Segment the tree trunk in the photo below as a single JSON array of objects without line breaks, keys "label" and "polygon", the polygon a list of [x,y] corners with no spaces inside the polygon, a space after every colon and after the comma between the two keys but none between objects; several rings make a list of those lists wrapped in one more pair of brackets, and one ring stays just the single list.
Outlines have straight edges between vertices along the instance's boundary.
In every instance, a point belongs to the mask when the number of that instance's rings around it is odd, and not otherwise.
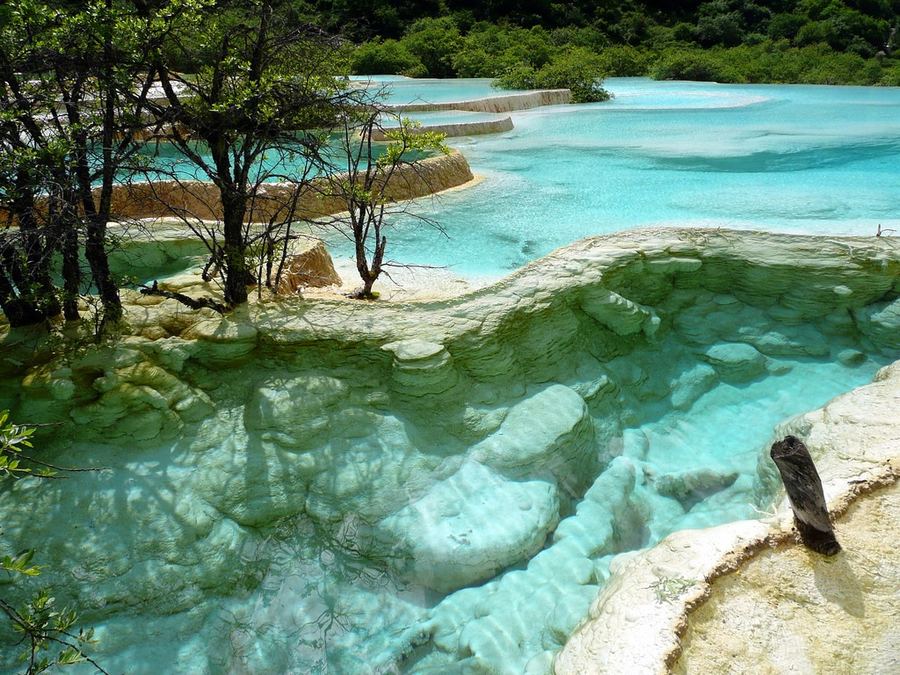
[{"label": "tree trunk", "polygon": [[41,323],[45,317],[38,307],[33,303],[23,299],[18,296],[4,268],[0,268],[0,305],[11,327],[14,328]]},{"label": "tree trunk", "polygon": [[33,189],[27,172],[21,171],[16,175],[17,193],[11,204],[12,210],[19,222],[19,230],[26,264],[17,281],[20,298],[29,298],[38,309],[42,320],[59,314],[61,308],[50,275],[50,266],[52,255],[52,248],[47,245],[35,217],[35,205]]},{"label": "tree trunk", "polygon": [[223,188],[221,193],[224,227],[224,257],[225,269],[224,298],[226,306],[233,307],[247,302],[248,298],[247,286],[252,277],[249,272],[246,257],[246,245],[243,232],[246,203],[245,196]]},{"label": "tree trunk", "polygon": [[68,222],[68,218],[62,218],[61,231],[59,235],[60,250],[62,257],[62,271],[64,283],[63,294],[63,310],[65,321],[77,321],[80,317],[78,309],[78,302],[81,279],[81,273],[78,256],[78,234],[75,222]]},{"label": "tree trunk", "polygon": [[107,252],[105,247],[107,223],[102,216],[94,215],[88,218],[85,245],[85,254],[91,270],[94,283],[96,285],[103,309],[103,325],[118,322],[122,316],[122,307],[117,286],[114,281],[109,268]]},{"label": "tree trunk", "polygon": [[820,478],[807,448],[800,440],[793,436],[788,437],[773,444],[770,453],[779,471],[794,512],[795,524],[803,542],[808,548],[828,556],[834,555],[842,549],[835,538],[828,511]]}]

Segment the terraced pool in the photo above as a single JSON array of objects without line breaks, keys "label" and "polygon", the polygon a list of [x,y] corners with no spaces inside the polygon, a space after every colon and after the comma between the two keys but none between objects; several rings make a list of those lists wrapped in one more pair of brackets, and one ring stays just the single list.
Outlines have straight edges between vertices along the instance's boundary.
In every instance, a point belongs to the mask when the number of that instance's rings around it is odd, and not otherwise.
[{"label": "terraced pool", "polygon": [[[421,209],[438,219],[449,235],[442,239],[413,219],[398,222],[390,238],[389,255],[400,261],[451,266],[462,275],[500,275],[584,236],[652,225],[732,227],[812,233],[875,234],[878,225],[900,231],[900,88],[833,87],[785,85],[726,85],[684,82],[657,82],[639,78],[612,78],[606,84],[616,97],[609,103],[542,108],[512,113],[515,130],[499,135],[453,140],[484,181],[471,189],[448,194]],[[426,84],[426,96],[434,96],[436,84]],[[404,93],[416,81],[404,81]]]},{"label": "terraced pool", "polygon": [[[311,303],[253,309],[224,320],[133,297],[128,311],[135,335],[99,351],[18,371],[31,347],[7,342],[0,399],[19,419],[55,423],[37,437],[55,463],[103,468],[35,489],[23,481],[0,495],[6,554],[34,545],[57,596],[75,602],[100,641],[91,652],[110,672],[544,673],[607,579],[612,557],[648,545],[675,530],[754,516],[771,498],[756,479],[757,463],[778,422],[870,380],[878,367],[900,356],[895,330],[900,254],[883,239],[821,240],[762,234],[661,229],[581,243],[471,297],[422,305]],[[900,90],[719,85],[612,79],[613,103],[515,112],[513,132],[456,141],[484,182],[443,196],[430,206],[450,238],[401,220],[390,235],[389,254],[403,261],[446,265],[463,274],[499,276],[583,236],[651,224],[723,226],[814,233],[874,234],[876,225],[898,227]],[[403,96],[476,96],[486,83],[403,82]],[[7,667],[17,650],[1,654]]]}]

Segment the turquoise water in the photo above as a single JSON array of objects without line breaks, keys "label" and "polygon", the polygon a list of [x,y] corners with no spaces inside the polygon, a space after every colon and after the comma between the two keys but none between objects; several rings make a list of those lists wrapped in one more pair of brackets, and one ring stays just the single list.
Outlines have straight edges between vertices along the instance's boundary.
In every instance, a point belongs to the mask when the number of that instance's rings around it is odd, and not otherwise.
[{"label": "turquoise water", "polygon": [[463,275],[504,274],[563,245],[589,235],[653,225],[694,225],[825,233],[874,234],[878,224],[900,230],[900,89],[790,85],[726,85],[684,82],[658,82],[637,78],[608,79],[607,85],[617,98],[608,103],[533,109],[512,114],[515,130],[500,135],[452,139],[484,181],[475,187],[421,202],[420,209],[438,220],[449,236],[444,239],[412,219],[399,220],[389,237],[388,256],[400,261],[450,266]]},{"label": "turquoise water", "polygon": [[[550,657],[586,613],[608,575],[608,565],[617,552],[651,545],[670,532],[758,516],[752,490],[758,450],[770,441],[773,426],[788,416],[822,404],[838,393],[869,381],[881,357],[849,369],[826,361],[780,359],[787,373],[744,385],[720,384],[705,394],[686,412],[673,412],[665,405],[624,398],[613,413],[632,417],[624,433],[608,441],[621,456],[599,475],[584,500],[569,507],[540,552],[485,582],[442,595],[390,573],[390,554],[367,553],[357,515],[351,510],[336,530],[303,514],[252,528],[237,527],[227,518],[220,521],[227,549],[209,551],[211,572],[198,583],[220,591],[184,590],[177,580],[179,564],[192,571],[194,549],[176,550],[174,568],[155,573],[154,556],[128,572],[127,608],[96,624],[98,643],[92,652],[110,672],[157,673],[404,673],[546,672]],[[87,489],[98,504],[117,503],[123,527],[139,519],[142,527],[129,533],[109,529],[110,515],[95,515],[88,526],[107,556],[130,544],[143,552],[152,519],[173,509],[180,521],[192,522],[209,507],[194,495],[205,485],[227,493],[236,484],[219,482],[226,464],[244,465],[241,411],[226,399],[189,446],[183,441],[134,455],[125,467],[104,474],[73,477],[67,487],[83,494]],[[697,469],[739,473],[733,484],[694,504],[659,496],[652,486],[656,475]],[[402,436],[385,426],[379,437],[357,438],[351,461],[376,484],[382,482]],[[481,525],[496,533],[516,522],[519,510],[499,500]],[[173,588],[147,603],[144,575],[165,574]],[[223,581],[217,556],[237,556],[236,582]],[[266,367],[258,361],[233,374],[239,380],[257,380]],[[115,465],[116,448],[92,447],[96,462]],[[608,425],[610,410],[591,409],[598,429]],[[611,530],[612,536],[604,546],[593,550],[592,535]],[[656,353],[635,354],[643,368],[655,367]],[[290,366],[274,360],[267,367],[287,376],[293,375]],[[215,459],[201,449],[221,436]],[[568,386],[591,385],[591,376],[565,381]],[[424,517],[439,523],[448,514],[425,511]],[[108,581],[87,596],[97,603]],[[620,485],[634,483],[623,496]],[[155,609],[174,604],[178,611]],[[682,353],[673,343],[667,353]]]},{"label": "turquoise water", "polygon": [[[652,544],[671,531],[756,516],[753,483],[759,449],[768,446],[775,424],[869,381],[877,368],[898,355],[869,353],[851,368],[833,358],[841,348],[860,348],[851,338],[828,336],[822,358],[773,358],[769,374],[742,385],[720,381],[685,410],[672,409],[673,379],[698,364],[698,348],[678,342],[645,345],[620,358],[600,361],[580,351],[550,379],[467,390],[464,403],[486,417],[540,395],[551,381],[564,384],[590,401],[589,416],[598,430],[597,455],[620,455],[590,481],[587,498],[560,496],[559,522],[537,549],[487,580],[440,593],[394,572],[394,552],[368,546],[366,514],[386,495],[412,505],[430,480],[449,482],[456,461],[474,442],[457,429],[446,432],[445,407],[415,414],[359,353],[309,347],[290,355],[265,351],[207,368],[174,351],[165,366],[208,394],[216,409],[175,439],[140,448],[54,437],[61,463],[76,465],[86,456],[114,470],[77,474],[42,489],[20,487],[0,496],[7,532],[41,544],[42,562],[71,571],[83,614],[98,630],[94,653],[111,673],[383,673],[548,672],[549,658],[581,619],[606,580],[614,554]],[[455,141],[485,180],[478,186],[443,196],[432,206],[449,239],[402,220],[391,233],[388,255],[404,261],[448,265],[465,274],[500,274],[585,235],[651,224],[705,224],[825,232],[873,233],[876,223],[897,227],[900,90],[665,83],[628,79],[608,82],[618,97],[610,104],[546,108],[514,114],[514,132]],[[541,475],[502,481],[462,468],[484,517],[462,537],[501,536],[537,512],[545,482]],[[658,476],[699,469],[737,475],[733,482],[698,499],[666,498],[654,486]],[[424,503],[417,516],[437,528],[468,505]],[[484,83],[420,83],[428,96],[484,91]],[[290,401],[298,413],[281,399],[261,399],[259,391],[283,392],[291,378],[317,381]],[[761,308],[732,316],[735,326],[773,324]],[[325,375],[346,383],[327,405],[320,403]],[[286,420],[278,427],[252,424],[264,411],[281,410]],[[823,337],[801,325],[796,332],[811,345]],[[608,530],[609,539],[595,548],[592,537]],[[301,449],[279,450],[284,436]],[[268,514],[258,522],[242,508]],[[406,97],[417,84],[401,80]],[[595,394],[616,381],[613,393]]]},{"label": "turquoise water", "polygon": [[456,102],[519,93],[527,90],[513,90],[499,89],[492,86],[492,80],[488,78],[454,79],[431,79],[427,78],[415,79],[378,76],[357,76],[356,80],[365,83],[369,83],[372,90],[383,90],[385,96],[384,101],[389,104],[433,103]]}]

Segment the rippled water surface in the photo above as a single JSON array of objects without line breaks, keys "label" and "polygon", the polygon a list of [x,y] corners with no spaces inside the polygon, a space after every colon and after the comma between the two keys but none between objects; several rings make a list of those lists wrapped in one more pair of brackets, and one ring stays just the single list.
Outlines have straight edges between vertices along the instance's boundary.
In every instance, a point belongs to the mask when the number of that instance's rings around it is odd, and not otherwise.
[{"label": "rippled water surface", "polygon": [[[213,410],[174,435],[155,437],[141,446],[58,435],[45,441],[67,466],[88,457],[109,470],[80,473],[41,489],[18,486],[0,494],[0,513],[10,546],[40,545],[39,558],[61,579],[100,639],[93,652],[110,672],[163,673],[548,673],[550,662],[606,582],[614,554],[652,544],[671,531],[752,517],[770,496],[754,490],[758,451],[770,442],[775,424],[869,381],[878,367],[897,357],[860,339],[845,308],[828,334],[761,306],[740,304],[728,293],[701,293],[667,311],[681,317],[705,303],[712,309],[689,324],[705,337],[692,342],[670,333],[664,342],[590,333],[547,374],[532,374],[535,381],[472,381],[457,392],[404,398],[405,388],[384,380],[390,358],[377,348],[334,341],[333,348],[305,345],[281,352],[263,344],[245,358],[198,363],[173,351],[161,375],[204,391]],[[446,229],[446,239],[414,220],[398,220],[389,236],[389,258],[448,266],[465,275],[501,275],[583,236],[649,225],[698,225],[873,234],[877,225],[900,228],[900,89],[786,86],[732,86],[619,79],[607,82],[616,97],[611,103],[543,108],[512,114],[516,129],[500,135],[453,139],[483,182],[418,205]],[[718,377],[703,355],[710,343],[743,340],[757,329],[800,349],[766,359],[767,370],[738,381]],[[414,81],[385,78],[396,102],[480,97],[492,94],[488,81]],[[527,335],[497,336],[498,363],[531,340],[545,346],[542,359],[590,321],[547,315]],[[457,557],[494,545],[504,567],[452,583],[418,574],[409,546],[452,576]],[[566,439],[535,466],[499,453],[510,446],[528,452],[566,416],[573,417]],[[570,490],[555,457],[581,442],[599,459],[592,473],[565,476],[583,485]],[[537,530],[545,527],[527,554],[510,558],[503,543]],[[1,390],[0,408],[27,401],[28,391],[11,379]],[[683,472],[710,472],[709,486],[690,491],[677,481]],[[90,372],[99,393],[117,385],[104,362]],[[695,388],[697,396],[677,406],[672,392]],[[443,113],[420,118],[450,122],[466,116]],[[17,650],[5,649],[0,657],[9,666]],[[724,325],[739,337],[716,337]]]},{"label": "rippled water surface", "polygon": [[[727,85],[685,82],[658,82],[637,78],[613,78],[606,82],[616,99],[608,103],[542,108],[512,113],[515,129],[503,134],[450,140],[466,155],[474,172],[486,179],[476,187],[444,195],[432,209],[424,201],[422,209],[436,217],[449,235],[444,240],[411,219],[400,223],[390,239],[389,255],[401,261],[448,265],[464,275],[499,275],[584,236],[650,225],[696,225],[872,235],[879,224],[900,229],[900,89],[787,85]],[[423,100],[456,99],[459,89],[488,92],[487,80],[469,84],[422,82]],[[398,100],[407,98],[418,82],[407,80],[398,85]]]}]

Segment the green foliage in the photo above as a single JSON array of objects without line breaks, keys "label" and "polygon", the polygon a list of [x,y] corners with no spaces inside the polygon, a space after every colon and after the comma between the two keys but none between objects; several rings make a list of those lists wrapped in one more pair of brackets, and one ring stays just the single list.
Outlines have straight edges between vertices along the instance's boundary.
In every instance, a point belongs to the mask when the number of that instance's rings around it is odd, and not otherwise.
[{"label": "green foliage", "polygon": [[599,54],[598,67],[610,77],[622,77],[643,76],[647,74],[651,56],[648,52],[643,52],[634,47],[622,45],[606,47]]},{"label": "green foliage", "polygon": [[539,27],[528,29],[505,27],[482,23],[476,25],[465,38],[453,59],[453,65],[458,77],[496,77],[510,69],[522,65],[538,68],[549,62],[558,48],[552,41],[551,35]]},{"label": "green foliage", "polygon": [[400,74],[412,77],[421,77],[427,74],[427,70],[420,60],[411,52],[405,44],[393,39],[381,40],[377,39],[360,45],[354,52],[351,60],[352,73],[364,75],[389,74]]},{"label": "green foliage", "polygon": [[798,48],[786,44],[764,41],[755,45],[745,45],[729,49],[704,50],[683,48],[664,51],[651,68],[651,76],[657,79],[689,79],[693,80],[742,83],[761,83],[850,84],[865,85],[890,83],[893,61],[886,60],[882,63],[875,59],[866,60],[856,54],[836,52],[825,45],[819,44]]},{"label": "green foliage", "polygon": [[695,581],[682,577],[660,577],[648,587],[654,591],[657,604],[669,604],[676,600],[689,589],[695,585]]},{"label": "green foliage", "polygon": [[33,557],[34,551],[29,550],[14,556],[3,556],[0,560],[0,570],[13,574],[21,574],[25,576],[36,576],[40,574],[40,568],[30,564]]},{"label": "green foliage", "polygon": [[699,43],[706,46],[715,45],[736,46],[742,42],[744,35],[744,23],[742,15],[737,11],[733,10],[727,0],[715,0],[706,3],[701,6],[696,28],[696,38]]},{"label": "green foliage", "polygon": [[[26,664],[26,674],[31,675],[43,672],[55,666],[63,667],[87,662],[100,672],[106,672],[82,650],[93,642],[93,630],[73,632],[78,616],[74,609],[67,607],[59,609],[54,598],[47,589],[40,589],[29,600],[16,607],[4,598],[0,598],[0,611],[7,616],[14,631],[20,635],[26,646],[20,656],[20,661]],[[12,424],[9,420],[9,413],[5,410],[0,413],[0,478],[18,479],[30,475],[50,477],[56,474],[46,469],[37,473],[19,465],[19,456],[23,449],[32,447],[31,440],[35,428]],[[40,573],[40,568],[32,563],[35,552],[28,550],[15,555],[0,556],[0,571],[6,572],[11,582],[20,577],[28,578],[37,577]]]},{"label": "green foliage", "polygon": [[696,49],[683,49],[666,53],[651,67],[650,74],[654,79],[663,80],[686,80],[724,82],[732,82],[739,79],[738,75],[729,71],[727,64],[722,62],[714,53]]},{"label": "green foliage", "polygon": [[878,84],[885,86],[900,87],[900,63],[895,62],[890,66],[883,69]]},{"label": "green foliage", "polygon": [[460,33],[453,21],[448,17],[437,19],[425,18],[415,22],[411,27],[404,38],[403,42],[407,49],[420,60],[425,69],[427,75],[433,77],[449,77],[454,75],[452,60],[462,41]]},{"label": "green foliage", "polygon": [[602,80],[605,75],[603,62],[598,55],[582,47],[574,47],[559,54],[541,68],[536,69],[528,65],[521,65],[510,69],[496,80],[496,86],[509,89],[552,89],[567,88],[571,90],[574,102],[583,103],[604,101],[610,99],[610,94],[602,86]]},{"label": "green foliage", "polygon": [[376,160],[376,165],[383,169],[388,167],[397,166],[411,157],[418,157],[435,152],[439,152],[446,155],[450,153],[450,149],[445,142],[446,134],[424,130],[420,121],[407,118],[400,118],[398,127],[385,131],[385,138],[390,142]]},{"label": "green foliage", "polygon": [[77,613],[70,608],[60,608],[48,590],[42,589],[29,600],[17,608],[0,599],[0,609],[10,618],[14,631],[20,634],[27,646],[20,656],[20,661],[27,664],[25,672],[29,675],[45,672],[55,666],[62,667],[89,662],[98,672],[106,672],[82,650],[95,642],[92,629],[73,632],[78,619]]},{"label": "green foliage", "polygon": [[51,477],[56,474],[50,469],[46,467],[35,470],[30,467],[21,465],[22,459],[30,459],[22,455],[23,450],[32,447],[31,438],[35,429],[31,427],[16,425],[9,421],[9,413],[6,409],[0,412],[0,478],[16,478],[28,475],[36,475],[40,477]]},{"label": "green foliage", "polygon": [[[434,19],[434,7],[420,8],[420,19],[395,43],[373,41],[361,52],[356,71],[468,77],[498,77],[500,86],[537,86],[539,80],[559,80],[560,71],[568,71],[568,80],[588,82],[578,75],[590,61],[573,49],[581,48],[599,57],[599,71],[607,76],[651,75],[662,78],[689,78],[733,82],[753,82],[892,83],[891,58],[877,66],[870,60],[861,65],[855,57],[870,59],[885,51],[891,26],[900,25],[900,5],[886,0],[855,2],[836,0],[805,0],[798,2],[763,0],[708,0],[704,2],[674,3],[628,0],[620,3],[599,2],[542,4],[455,4],[453,13]],[[577,99],[593,100],[596,96],[582,87]],[[422,63],[421,69],[409,59],[409,54]]]}]

